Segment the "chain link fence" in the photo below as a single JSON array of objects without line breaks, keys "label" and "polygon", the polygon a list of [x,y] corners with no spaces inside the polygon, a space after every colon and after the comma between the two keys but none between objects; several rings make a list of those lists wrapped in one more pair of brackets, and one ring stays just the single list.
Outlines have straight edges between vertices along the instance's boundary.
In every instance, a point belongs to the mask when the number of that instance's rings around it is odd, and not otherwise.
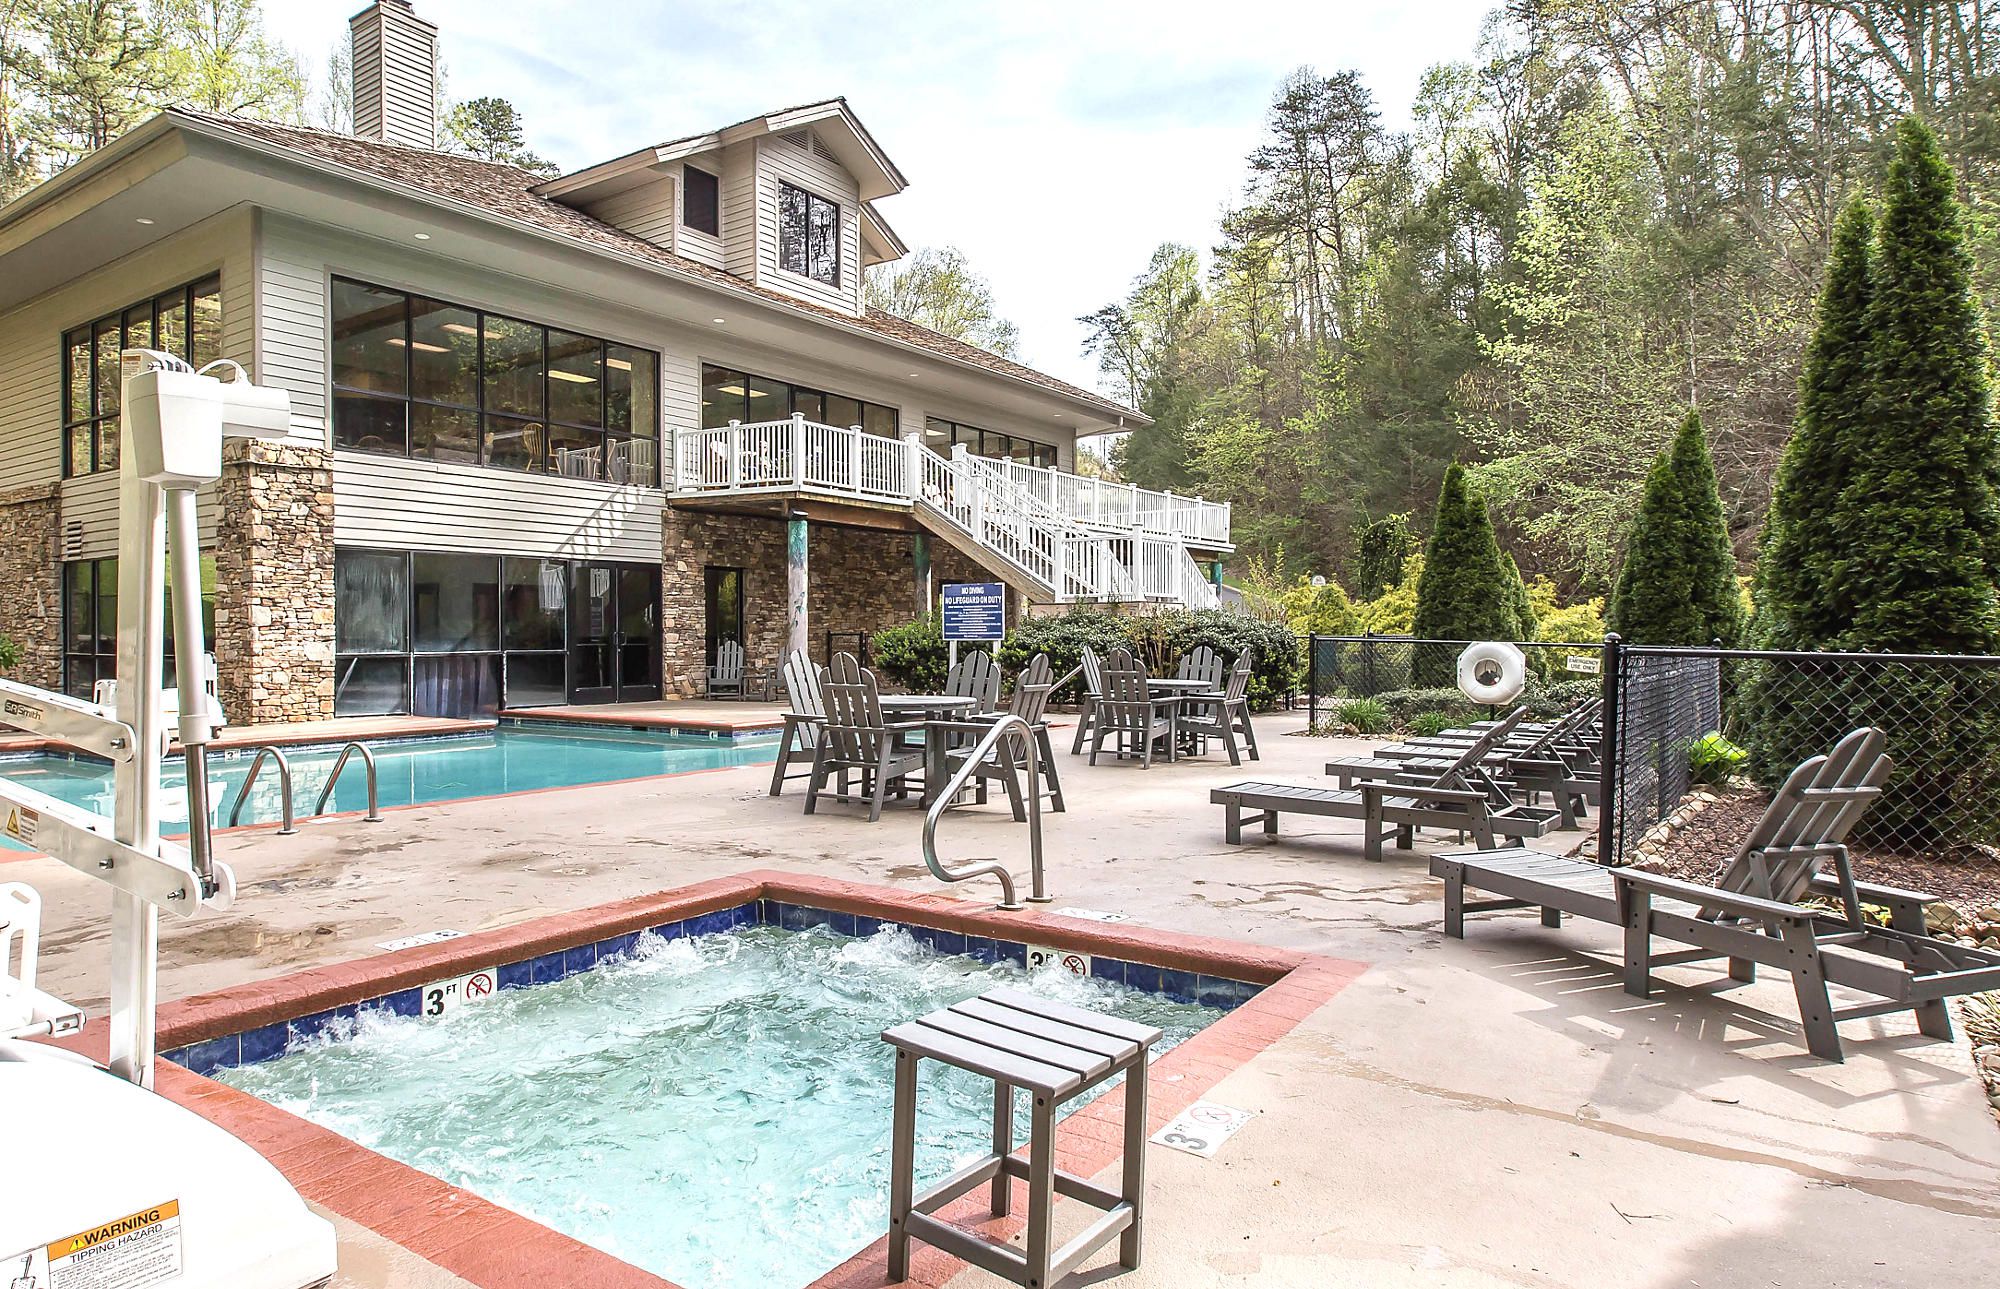
[{"label": "chain link fence", "polygon": [[[1602,784],[1598,852],[1613,862],[1627,861],[1645,833],[1679,806],[1698,781],[1697,759],[1718,776],[1736,774],[1773,787],[1799,762],[1826,751],[1852,729],[1868,724],[1884,729],[1895,768],[1882,798],[1854,831],[1856,843],[1880,850],[1945,855],[1971,847],[2000,847],[2000,657],[1820,652],[1788,652],[1631,646],[1607,643],[1523,643],[1531,678],[1523,699],[1535,719],[1550,719],[1581,699],[1599,694],[1606,704],[1598,761]],[[1385,636],[1314,636],[1307,638],[1307,690],[1313,727],[1328,732],[1351,726],[1364,734],[1401,732],[1421,720],[1485,715],[1456,691],[1456,659],[1469,642]],[[1353,719],[1359,702],[1378,724],[1372,729]]]}]

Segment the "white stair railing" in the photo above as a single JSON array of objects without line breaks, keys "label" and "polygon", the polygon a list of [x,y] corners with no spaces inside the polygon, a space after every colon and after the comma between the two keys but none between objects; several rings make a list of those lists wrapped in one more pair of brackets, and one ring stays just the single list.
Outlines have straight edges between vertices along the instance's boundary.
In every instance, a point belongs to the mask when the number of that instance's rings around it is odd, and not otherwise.
[{"label": "white stair railing", "polygon": [[1225,540],[1227,507],[971,454],[961,445],[948,459],[914,441],[869,434],[860,428],[825,425],[794,417],[676,433],[673,446],[671,487],[678,494],[806,490],[918,505],[1017,571],[1054,602],[1161,600],[1202,608],[1216,605],[1215,592],[1183,545],[1183,537],[1223,516]]}]

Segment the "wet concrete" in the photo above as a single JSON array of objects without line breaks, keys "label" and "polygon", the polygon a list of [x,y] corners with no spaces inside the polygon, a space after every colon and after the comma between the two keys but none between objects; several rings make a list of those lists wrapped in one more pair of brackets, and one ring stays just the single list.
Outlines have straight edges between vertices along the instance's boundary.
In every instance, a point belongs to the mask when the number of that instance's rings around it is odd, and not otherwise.
[{"label": "wet concrete", "polygon": [[[1553,933],[1527,914],[1477,920],[1466,943],[1441,938],[1439,890],[1418,853],[1365,861],[1355,824],[1287,820],[1284,837],[1228,848],[1208,788],[1250,777],[1312,781],[1337,742],[1283,736],[1303,722],[1283,715],[1264,719],[1265,762],[1240,770],[1212,761],[1149,770],[1060,758],[1072,810],[1048,819],[1049,872],[1058,904],[1124,912],[1133,922],[1334,954],[1371,963],[1369,972],[1209,1095],[1256,1115],[1213,1161],[1153,1148],[1146,1268],[1119,1283],[1135,1286],[1338,1285],[1897,1285],[1991,1282],[2000,1272],[2000,1139],[1962,1044],[1923,1040],[1906,1015],[1846,1024],[1849,1061],[1829,1066],[1804,1053],[1789,986],[1780,978],[1740,987],[1696,968],[1666,970],[1655,998],[1634,1000],[1619,988],[1615,929],[1578,923]],[[263,829],[221,839],[244,890],[232,914],[162,929],[162,996],[173,997],[373,952],[377,942],[432,929],[478,930],[754,867],[784,868],[935,891],[918,855],[919,812],[894,805],[876,826],[844,806],[803,817],[796,784],[778,801],[766,796],[768,769],[752,768],[390,812],[382,824],[326,820],[285,838]],[[0,863],[0,878],[32,881],[48,899],[43,984],[99,1008],[105,991],[104,890],[48,860]],[[999,855],[1025,869],[1024,834],[998,807],[953,813],[940,835],[948,860]],[[350,1284],[433,1283],[380,1247],[347,1230]]]}]

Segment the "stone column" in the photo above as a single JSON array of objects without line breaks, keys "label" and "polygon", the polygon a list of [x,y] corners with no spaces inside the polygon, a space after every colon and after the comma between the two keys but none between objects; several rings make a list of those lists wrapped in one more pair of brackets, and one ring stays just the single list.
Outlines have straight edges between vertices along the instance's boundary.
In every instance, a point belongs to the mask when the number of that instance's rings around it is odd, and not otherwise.
[{"label": "stone column", "polygon": [[213,649],[217,657],[219,694],[230,725],[244,725],[329,718],[333,715],[335,627],[333,499],[329,450],[312,444],[233,439],[226,442],[223,475],[216,487],[216,625]]},{"label": "stone column", "polygon": [[915,613],[919,619],[933,612],[935,597],[931,554],[930,535],[920,529],[912,535],[913,588]]},{"label": "stone column", "polygon": [[18,666],[5,672],[7,678],[51,689],[62,687],[62,569],[60,559],[60,485],[50,482],[0,491],[0,633],[19,647],[23,658]]},{"label": "stone column", "polygon": [[787,606],[787,655],[796,651],[810,658],[809,623],[809,522],[804,516],[788,517],[786,558]]}]

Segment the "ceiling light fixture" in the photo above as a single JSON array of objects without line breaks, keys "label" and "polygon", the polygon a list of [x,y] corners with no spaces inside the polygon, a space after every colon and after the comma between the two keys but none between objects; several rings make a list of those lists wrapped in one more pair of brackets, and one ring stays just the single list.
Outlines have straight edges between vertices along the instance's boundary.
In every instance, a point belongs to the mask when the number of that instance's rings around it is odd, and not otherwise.
[{"label": "ceiling light fixture", "polygon": [[440,325],[442,330],[468,336],[475,336],[479,334],[476,328],[463,323],[448,322]]},{"label": "ceiling light fixture", "polygon": [[412,235],[417,240],[431,240],[431,234],[424,232],[418,232]]},{"label": "ceiling light fixture", "polygon": [[136,217],[135,222],[141,225],[150,226],[154,225],[156,221],[148,217]]},{"label": "ceiling light fixture", "polygon": [[550,378],[573,383],[596,383],[597,377],[560,370],[551,370],[548,374]]},{"label": "ceiling light fixture", "polygon": [[723,325],[726,323],[726,319],[722,317],[716,317],[712,319],[713,324],[718,325]]},{"label": "ceiling light fixture", "polygon": [[612,357],[606,359],[606,365],[616,370],[627,371],[633,370],[631,361],[619,358]]}]

